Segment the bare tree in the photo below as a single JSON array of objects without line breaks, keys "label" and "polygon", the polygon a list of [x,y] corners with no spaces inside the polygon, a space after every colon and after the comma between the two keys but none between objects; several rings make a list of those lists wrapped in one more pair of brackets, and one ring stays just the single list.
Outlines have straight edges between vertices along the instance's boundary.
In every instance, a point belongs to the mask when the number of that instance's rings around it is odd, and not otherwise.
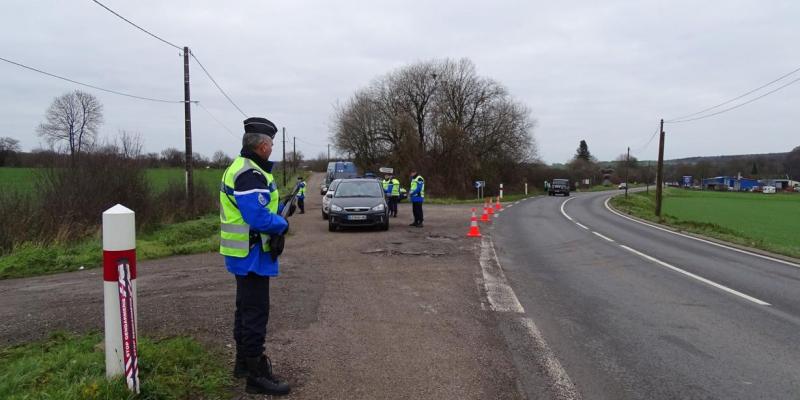
[{"label": "bare tree", "polygon": [[0,140],[0,166],[4,166],[13,156],[20,151],[19,140],[9,137],[2,137]]},{"label": "bare tree", "polygon": [[61,146],[68,151],[73,164],[76,158],[93,143],[97,136],[98,130],[103,121],[102,104],[92,94],[78,90],[56,97],[46,112],[45,117],[46,122],[42,123],[37,129],[39,136],[43,137],[51,146]]},{"label": "bare tree", "polygon": [[217,150],[213,155],[211,161],[212,165],[216,168],[225,168],[232,163],[232,159],[226,153],[221,150]]},{"label": "bare tree", "polygon": [[161,152],[161,158],[166,165],[170,167],[179,167],[184,166],[185,157],[184,152],[172,147],[166,149]]},{"label": "bare tree", "polygon": [[142,155],[143,145],[143,140],[141,134],[137,132],[132,132],[124,130],[120,130],[119,135],[115,142],[119,152],[124,158],[131,159],[137,159]]}]

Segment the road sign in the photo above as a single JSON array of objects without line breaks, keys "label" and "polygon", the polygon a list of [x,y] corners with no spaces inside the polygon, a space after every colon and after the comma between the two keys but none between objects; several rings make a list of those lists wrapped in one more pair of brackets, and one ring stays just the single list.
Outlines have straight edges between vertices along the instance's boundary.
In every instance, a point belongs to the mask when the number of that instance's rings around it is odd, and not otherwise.
[{"label": "road sign", "polygon": [[477,189],[485,186],[485,181],[475,181],[474,183],[474,187]]}]

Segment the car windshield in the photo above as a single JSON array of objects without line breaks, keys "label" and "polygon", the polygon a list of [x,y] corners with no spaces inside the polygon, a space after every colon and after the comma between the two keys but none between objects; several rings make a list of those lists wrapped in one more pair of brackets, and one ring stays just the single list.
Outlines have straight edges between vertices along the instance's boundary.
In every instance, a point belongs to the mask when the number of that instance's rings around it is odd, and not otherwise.
[{"label": "car windshield", "polygon": [[336,189],[335,193],[335,197],[339,198],[350,197],[383,197],[383,192],[379,184],[375,182],[363,181],[354,181],[350,182],[341,182]]}]

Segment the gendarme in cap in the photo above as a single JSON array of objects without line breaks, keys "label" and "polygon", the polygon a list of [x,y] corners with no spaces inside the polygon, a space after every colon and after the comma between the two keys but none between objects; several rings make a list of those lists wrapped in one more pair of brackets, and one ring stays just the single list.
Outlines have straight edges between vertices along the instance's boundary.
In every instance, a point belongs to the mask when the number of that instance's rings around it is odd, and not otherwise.
[{"label": "gendarme in cap", "polygon": [[244,120],[244,127],[245,133],[258,133],[266,135],[270,137],[270,138],[274,138],[277,132],[277,128],[272,122],[265,118],[259,117],[251,117]]}]

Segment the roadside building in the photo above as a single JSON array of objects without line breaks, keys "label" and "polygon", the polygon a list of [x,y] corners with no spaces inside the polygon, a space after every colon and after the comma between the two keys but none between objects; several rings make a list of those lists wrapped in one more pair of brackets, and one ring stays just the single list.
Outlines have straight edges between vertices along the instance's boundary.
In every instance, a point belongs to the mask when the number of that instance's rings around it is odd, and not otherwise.
[{"label": "roadside building", "polygon": [[760,186],[759,181],[755,179],[738,177],[724,176],[720,176],[716,177],[703,179],[702,186],[704,190],[719,190],[750,191],[754,188]]},{"label": "roadside building", "polygon": [[792,190],[796,187],[800,186],[800,181],[797,181],[789,179],[765,179],[761,181],[764,186],[774,186],[777,191],[781,191]]}]

